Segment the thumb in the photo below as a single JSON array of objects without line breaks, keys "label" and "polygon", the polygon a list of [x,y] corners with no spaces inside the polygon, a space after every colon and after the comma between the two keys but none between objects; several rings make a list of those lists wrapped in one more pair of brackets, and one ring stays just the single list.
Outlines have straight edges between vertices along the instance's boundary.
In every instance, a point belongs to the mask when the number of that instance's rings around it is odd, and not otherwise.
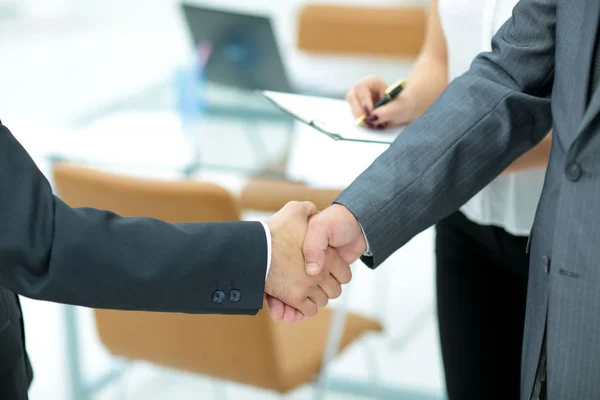
[{"label": "thumb", "polygon": [[305,260],[305,266],[307,274],[313,276],[319,275],[323,270],[325,262],[326,251],[329,245],[329,238],[328,229],[320,214],[310,220],[306,236],[304,240],[303,248],[303,252]]},{"label": "thumb", "polygon": [[301,203],[301,204],[303,217],[307,220],[311,217],[317,214],[319,211],[315,204],[311,202],[307,201],[305,201]]}]

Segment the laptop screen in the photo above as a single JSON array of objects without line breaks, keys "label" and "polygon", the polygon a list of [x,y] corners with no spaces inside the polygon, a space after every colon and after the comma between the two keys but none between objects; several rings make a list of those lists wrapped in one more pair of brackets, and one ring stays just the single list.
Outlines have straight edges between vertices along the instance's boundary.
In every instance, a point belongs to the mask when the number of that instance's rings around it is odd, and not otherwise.
[{"label": "laptop screen", "polygon": [[219,10],[188,4],[181,4],[185,17],[195,47],[204,42],[210,43],[212,47],[212,53],[206,65],[205,75],[208,81],[240,88],[254,90],[267,90],[287,92],[292,91],[282,60],[270,19],[266,17]]}]

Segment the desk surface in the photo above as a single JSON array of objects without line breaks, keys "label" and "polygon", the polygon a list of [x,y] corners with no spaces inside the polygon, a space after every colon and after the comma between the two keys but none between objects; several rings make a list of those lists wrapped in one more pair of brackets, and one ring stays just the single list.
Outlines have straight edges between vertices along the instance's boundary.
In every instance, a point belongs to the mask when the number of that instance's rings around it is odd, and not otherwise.
[{"label": "desk surface", "polygon": [[191,127],[187,127],[181,116],[176,110],[172,86],[165,83],[81,117],[74,125],[73,130],[59,136],[51,147],[50,153],[53,159],[72,161],[109,170],[143,170],[156,177],[166,172],[178,175],[190,175],[208,171],[224,172],[247,176],[258,176],[306,182],[312,186],[330,188],[343,188],[364,170],[388,145],[337,142],[309,127],[295,122],[260,95],[209,85],[206,92],[207,106],[199,121]]},{"label": "desk surface", "polygon": [[227,171],[250,175],[285,177],[285,159],[289,151],[293,124],[291,118],[281,112],[259,94],[237,91],[212,85],[207,86],[205,96],[206,105],[203,111],[189,119],[177,112],[173,86],[165,83],[84,116],[77,120],[72,131],[61,134],[49,151],[53,159],[72,161],[98,167],[136,167],[175,172],[188,175],[204,170]]}]

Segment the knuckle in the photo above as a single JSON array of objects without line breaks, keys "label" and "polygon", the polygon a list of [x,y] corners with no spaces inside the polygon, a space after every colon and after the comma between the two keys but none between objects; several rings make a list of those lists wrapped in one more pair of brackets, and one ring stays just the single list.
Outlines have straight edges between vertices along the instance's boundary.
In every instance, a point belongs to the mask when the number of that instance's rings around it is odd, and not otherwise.
[{"label": "knuckle", "polygon": [[325,282],[330,275],[329,269],[328,268],[326,264],[325,266],[319,274],[315,276],[313,281],[317,284],[321,284]]},{"label": "knuckle", "polygon": [[305,289],[301,287],[296,287],[290,290],[290,296],[292,301],[296,303],[297,303],[303,300],[307,297],[307,294]]},{"label": "knuckle", "polygon": [[377,75],[371,74],[365,78],[364,82],[368,83],[372,83],[378,81],[379,79],[379,77]]},{"label": "knuckle", "polygon": [[306,201],[302,202],[303,207],[307,209],[308,211],[312,211],[316,209],[316,205],[313,202],[309,201]]}]

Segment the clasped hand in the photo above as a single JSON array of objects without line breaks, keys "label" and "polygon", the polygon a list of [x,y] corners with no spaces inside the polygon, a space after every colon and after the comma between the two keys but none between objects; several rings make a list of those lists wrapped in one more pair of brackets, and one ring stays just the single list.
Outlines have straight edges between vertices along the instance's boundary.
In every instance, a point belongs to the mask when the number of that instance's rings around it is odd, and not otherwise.
[{"label": "clasped hand", "polygon": [[349,265],[360,257],[366,249],[366,243],[359,224],[355,217],[342,205],[333,205],[319,214],[315,204],[308,202],[291,202],[267,220],[272,239],[272,256],[271,265],[265,286],[265,294],[272,320],[282,320],[287,323],[297,322],[306,317],[314,316],[320,307],[325,307],[330,299],[335,299],[341,295],[343,285],[350,282],[352,275]]}]

